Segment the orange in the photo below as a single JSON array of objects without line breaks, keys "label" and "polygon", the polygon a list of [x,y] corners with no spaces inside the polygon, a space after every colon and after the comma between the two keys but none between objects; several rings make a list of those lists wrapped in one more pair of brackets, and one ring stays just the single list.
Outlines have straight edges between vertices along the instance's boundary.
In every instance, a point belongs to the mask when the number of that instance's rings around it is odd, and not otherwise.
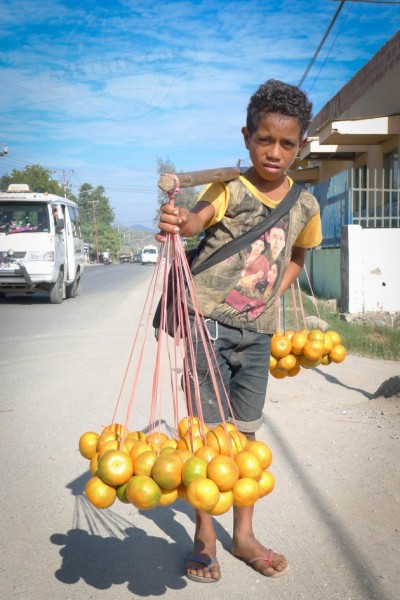
[{"label": "orange", "polygon": [[295,367],[291,369],[287,372],[287,376],[292,377],[296,376],[300,371],[300,367],[299,366],[295,366]]},{"label": "orange", "polygon": [[146,441],[157,449],[159,447],[160,447],[162,442],[166,442],[169,438],[168,437],[165,433],[159,431],[155,431],[147,435]]},{"label": "orange", "polygon": [[159,502],[161,498],[161,490],[157,483],[150,477],[142,475],[134,475],[128,482],[126,488],[126,496],[131,503],[138,508],[144,510],[150,509],[156,506]]},{"label": "orange", "polygon": [[124,446],[127,450],[129,453],[132,448],[137,442],[139,440],[126,436],[124,442]]},{"label": "orange", "polygon": [[[120,446],[121,444],[120,440],[110,440],[101,445],[101,446],[98,452],[98,458],[100,459],[101,456],[107,452],[111,450],[120,450]],[[129,454],[129,452],[128,448],[124,445],[122,449],[123,453]]]},{"label": "orange", "polygon": [[197,456],[192,456],[183,464],[182,471],[182,480],[183,484],[187,487],[190,483],[196,479],[203,478],[207,477],[207,467],[208,463],[205,459]]},{"label": "orange", "polygon": [[85,486],[85,493],[89,501],[97,508],[107,508],[111,506],[114,502],[116,498],[116,488],[105,483],[99,476],[95,476],[88,480]]},{"label": "orange", "polygon": [[310,339],[306,343],[303,348],[303,355],[310,360],[315,360],[321,358],[324,350],[324,346],[323,341]]},{"label": "orange", "polygon": [[241,432],[237,430],[233,430],[228,432],[231,439],[231,448],[233,453],[236,453],[244,449],[244,448],[248,441],[244,433]]},{"label": "orange", "polygon": [[210,446],[215,449],[221,454],[230,455],[230,440],[228,431],[225,429],[224,425],[219,425],[206,433],[206,443]]},{"label": "orange", "polygon": [[330,354],[326,354],[322,357],[321,362],[321,364],[325,366],[326,366],[332,363],[333,362],[329,355]]},{"label": "orange", "polygon": [[178,485],[177,492],[178,498],[183,501],[185,501],[187,500],[186,495],[186,489],[187,489],[182,483],[179,487]]},{"label": "orange", "polygon": [[113,432],[108,430],[104,430],[100,435],[97,441],[96,450],[99,451],[102,446],[106,443],[110,441],[115,441],[121,439]]},{"label": "orange", "polygon": [[308,335],[308,339],[311,340],[311,339],[320,341],[324,342],[325,337],[325,333],[322,330],[318,329],[314,329],[310,331]]},{"label": "orange", "polygon": [[196,435],[191,435],[187,433],[177,442],[177,448],[180,449],[190,450],[193,454],[199,447],[203,446],[203,441],[201,437]]},{"label": "orange", "polygon": [[334,346],[338,344],[341,344],[341,339],[340,335],[336,332],[332,330],[328,330],[325,334],[330,337],[332,341]]},{"label": "orange", "polygon": [[302,332],[298,332],[293,335],[291,339],[292,349],[291,351],[293,354],[300,355],[304,346],[308,339],[308,337],[306,333]]},{"label": "orange", "polygon": [[295,367],[297,363],[296,357],[292,354],[291,353],[286,356],[282,358],[280,358],[277,362],[276,368],[280,370],[289,371]]},{"label": "orange", "polygon": [[295,332],[292,330],[286,330],[286,331],[284,335],[290,340],[291,340]]},{"label": "orange", "polygon": [[161,443],[160,448],[161,451],[165,449],[163,448],[169,448],[176,449],[177,447],[177,441],[176,439],[168,438],[167,440]]},{"label": "orange", "polygon": [[150,476],[152,468],[157,458],[157,453],[153,450],[143,452],[137,456],[132,460],[133,466],[133,471],[135,475],[145,475]]},{"label": "orange", "polygon": [[259,498],[260,496],[260,487],[258,482],[254,479],[249,477],[239,479],[233,488],[232,492],[234,497],[233,504],[240,507],[253,505]]},{"label": "orange", "polygon": [[262,474],[262,476],[259,482],[258,482],[260,490],[260,498],[263,497],[268,494],[272,491],[275,485],[275,478],[272,473],[266,470],[264,470]]},{"label": "orange", "polygon": [[79,451],[83,457],[90,460],[96,453],[97,442],[99,438],[99,434],[95,432],[90,431],[85,433],[80,437],[79,442]]},{"label": "orange", "polygon": [[219,500],[220,494],[218,487],[213,481],[207,478],[193,480],[186,489],[186,499],[195,509],[200,510],[208,511],[212,510]]},{"label": "orange", "polygon": [[159,503],[160,506],[167,506],[171,504],[177,500],[178,496],[178,488],[174,488],[176,489],[170,490],[161,489],[161,495]]},{"label": "orange", "polygon": [[124,426],[122,424],[116,423],[112,423],[104,428],[104,431],[110,431],[114,433],[121,439],[126,430]]},{"label": "orange", "polygon": [[99,475],[104,482],[114,486],[120,485],[127,482],[133,474],[133,466],[131,457],[125,452],[118,450],[110,450],[99,456],[98,463],[98,471]]},{"label": "orange", "polygon": [[213,457],[218,455],[218,454],[217,450],[207,446],[203,446],[196,450],[195,455],[201,458],[204,458],[207,462],[208,464]]},{"label": "orange", "polygon": [[191,416],[186,416],[179,421],[178,426],[178,432],[180,437],[183,437],[191,428],[191,432],[199,424],[199,420],[197,416],[189,417]]},{"label": "orange", "polygon": [[278,360],[271,354],[270,353],[269,368],[272,369],[276,368]]},{"label": "orange", "polygon": [[234,498],[232,490],[229,490],[224,492],[220,492],[220,496],[218,501],[216,505],[212,509],[207,512],[214,516],[218,516],[223,514],[229,511],[232,507]]},{"label": "orange", "polygon": [[216,483],[220,491],[226,491],[231,490],[239,478],[239,469],[234,460],[231,456],[219,455],[213,458],[212,458],[207,467],[207,477]]},{"label": "orange", "polygon": [[287,371],[284,371],[276,369],[270,369],[270,374],[277,379],[282,379],[286,377],[287,375]]},{"label": "orange", "polygon": [[291,341],[284,335],[280,335],[274,334],[271,339],[271,351],[272,355],[276,358],[281,358],[288,355],[291,351],[292,345]]},{"label": "orange", "polygon": [[171,446],[166,446],[160,449],[160,454],[173,453],[176,451],[176,448],[175,448]]},{"label": "orange", "polygon": [[266,469],[271,465],[272,461],[272,453],[268,445],[263,442],[259,440],[249,440],[245,448],[246,451],[253,452],[257,457],[261,466],[262,470]]},{"label": "orange", "polygon": [[151,445],[144,441],[137,441],[131,449],[129,453],[131,457],[133,462],[134,462],[137,456],[146,451],[153,451],[153,449]]},{"label": "orange", "polygon": [[172,453],[160,454],[157,458],[152,468],[151,476],[160,487],[161,488],[170,490],[179,486],[182,481],[182,471],[183,463],[179,455]]},{"label": "orange", "polygon": [[98,464],[98,454],[96,451],[96,453],[90,460],[90,464],[89,468],[92,475],[98,475],[98,470],[97,472]]},{"label": "orange", "polygon": [[259,481],[261,477],[262,471],[261,465],[257,455],[255,453],[245,450],[234,455],[234,460],[237,465],[239,470],[239,474],[240,478],[245,478],[249,477]]},{"label": "orange", "polygon": [[329,353],[333,347],[333,342],[331,337],[327,335],[325,335],[324,344],[324,348],[323,353],[324,355],[329,354]]},{"label": "orange", "polygon": [[187,460],[193,456],[193,454],[190,450],[184,449],[178,449],[178,448],[172,452],[174,453],[172,454],[179,456],[183,464]]},{"label": "orange", "polygon": [[312,360],[308,359],[305,355],[301,355],[300,358],[300,363],[301,367],[308,369],[313,368],[317,366],[322,363],[321,362],[322,358],[320,356],[318,359]]},{"label": "orange", "polygon": [[137,441],[146,441],[147,436],[146,435],[143,431],[132,431],[134,432],[129,432],[126,437],[126,439],[131,438]]},{"label": "orange", "polygon": [[341,344],[335,344],[332,349],[329,353],[329,355],[328,355],[332,361],[336,363],[340,363],[344,361],[345,358],[347,353],[345,347]]},{"label": "orange", "polygon": [[120,485],[116,487],[116,493],[117,497],[122,503],[129,504],[130,502],[127,497],[126,494],[126,490],[127,484],[128,482],[125,483]]}]

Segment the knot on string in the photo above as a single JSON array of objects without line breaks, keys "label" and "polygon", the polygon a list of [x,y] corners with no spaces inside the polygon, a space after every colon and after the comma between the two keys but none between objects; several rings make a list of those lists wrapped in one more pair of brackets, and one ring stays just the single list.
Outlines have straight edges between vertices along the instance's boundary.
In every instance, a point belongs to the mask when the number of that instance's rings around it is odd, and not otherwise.
[{"label": "knot on string", "polygon": [[169,199],[172,204],[174,203],[174,199],[176,195],[182,193],[183,190],[180,187],[180,183],[179,179],[177,175],[173,173],[163,173],[162,172],[161,177],[166,177],[170,178],[173,182],[173,186],[171,190],[166,191],[167,194]]}]

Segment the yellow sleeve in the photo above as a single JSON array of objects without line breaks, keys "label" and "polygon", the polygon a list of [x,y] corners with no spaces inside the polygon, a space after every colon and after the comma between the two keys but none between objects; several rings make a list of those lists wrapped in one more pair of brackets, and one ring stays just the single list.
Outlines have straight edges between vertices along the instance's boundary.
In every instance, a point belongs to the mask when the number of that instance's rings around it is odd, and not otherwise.
[{"label": "yellow sleeve", "polygon": [[214,208],[214,215],[212,219],[206,223],[204,227],[205,229],[221,221],[225,214],[228,203],[229,202],[230,194],[228,186],[224,183],[212,183],[204,187],[201,191],[198,197],[197,202],[201,201],[210,203]]},{"label": "yellow sleeve", "polygon": [[321,225],[320,212],[318,211],[309,221],[300,234],[295,243],[296,246],[303,248],[313,248],[317,246],[321,243],[322,239],[322,232]]}]

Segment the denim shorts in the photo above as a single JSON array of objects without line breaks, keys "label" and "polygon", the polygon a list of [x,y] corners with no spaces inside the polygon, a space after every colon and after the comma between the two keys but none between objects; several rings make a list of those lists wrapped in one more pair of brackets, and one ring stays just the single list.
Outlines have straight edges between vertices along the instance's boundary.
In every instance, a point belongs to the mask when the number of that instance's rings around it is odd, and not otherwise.
[{"label": "denim shorts", "polygon": [[[215,377],[213,382],[203,343],[196,338],[195,349],[195,366],[199,385],[203,418],[205,423],[213,428],[224,420],[235,422],[239,430],[245,433],[254,433],[260,428],[263,422],[263,410],[265,402],[269,370],[270,349],[271,335],[228,327],[220,323],[207,319],[206,324],[214,348],[213,361],[219,365],[213,369]],[[195,397],[192,368],[189,361],[189,374],[190,390],[191,398]],[[222,405],[223,416],[215,389],[215,380],[217,381]],[[193,399],[193,415],[198,413]],[[230,408],[226,398],[227,394],[230,401]]]}]

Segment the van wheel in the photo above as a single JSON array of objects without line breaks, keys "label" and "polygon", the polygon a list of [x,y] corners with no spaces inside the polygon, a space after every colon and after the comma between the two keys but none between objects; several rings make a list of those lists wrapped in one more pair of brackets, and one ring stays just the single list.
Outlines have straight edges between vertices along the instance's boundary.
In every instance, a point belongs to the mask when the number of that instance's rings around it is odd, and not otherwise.
[{"label": "van wheel", "polygon": [[66,298],[68,299],[77,297],[79,294],[81,286],[81,277],[77,276],[74,281],[70,284],[66,286]]},{"label": "van wheel", "polygon": [[63,272],[64,271],[60,270],[56,282],[51,286],[50,291],[50,304],[61,304],[63,299],[63,283],[64,277]]}]

